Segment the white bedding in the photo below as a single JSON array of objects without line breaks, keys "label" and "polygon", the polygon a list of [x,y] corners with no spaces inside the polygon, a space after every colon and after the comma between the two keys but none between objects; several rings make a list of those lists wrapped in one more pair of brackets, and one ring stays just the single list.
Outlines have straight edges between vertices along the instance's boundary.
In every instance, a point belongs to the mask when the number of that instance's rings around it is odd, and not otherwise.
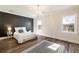
[{"label": "white bedding", "polygon": [[21,33],[14,32],[14,38],[19,42],[17,43],[22,43],[29,40],[37,38],[36,37],[36,35],[35,34],[31,32],[27,32]]}]

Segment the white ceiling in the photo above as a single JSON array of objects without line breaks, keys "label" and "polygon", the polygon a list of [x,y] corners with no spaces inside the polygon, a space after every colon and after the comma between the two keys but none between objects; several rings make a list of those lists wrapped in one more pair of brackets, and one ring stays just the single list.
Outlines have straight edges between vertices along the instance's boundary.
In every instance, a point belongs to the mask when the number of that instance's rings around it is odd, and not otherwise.
[{"label": "white ceiling", "polygon": [[[14,14],[19,15],[25,16],[28,17],[36,17],[39,10],[41,12],[46,12],[55,11],[68,8],[73,7],[72,5],[43,5],[39,6],[35,5],[0,5],[0,11],[2,11]],[[39,7],[39,8],[38,9],[38,7]]]}]

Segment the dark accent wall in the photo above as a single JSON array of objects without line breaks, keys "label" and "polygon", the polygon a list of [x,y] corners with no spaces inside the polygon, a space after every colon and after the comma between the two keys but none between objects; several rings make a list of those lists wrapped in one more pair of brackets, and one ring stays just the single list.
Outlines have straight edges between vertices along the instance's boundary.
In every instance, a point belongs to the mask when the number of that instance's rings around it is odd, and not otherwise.
[{"label": "dark accent wall", "polygon": [[10,26],[12,27],[12,32],[16,31],[14,29],[14,27],[20,27],[24,26],[28,29],[26,30],[32,30],[33,32],[33,18],[25,17],[11,14],[3,12],[0,12],[0,37],[7,36],[7,30],[8,32],[7,27]]}]

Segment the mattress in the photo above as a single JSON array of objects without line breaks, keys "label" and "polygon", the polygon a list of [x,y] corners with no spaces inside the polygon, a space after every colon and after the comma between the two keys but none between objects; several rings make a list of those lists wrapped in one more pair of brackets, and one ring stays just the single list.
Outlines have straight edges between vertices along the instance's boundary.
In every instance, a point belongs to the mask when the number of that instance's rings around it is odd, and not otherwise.
[{"label": "mattress", "polygon": [[14,38],[19,42],[17,43],[22,43],[29,40],[35,39],[37,37],[36,34],[35,34],[31,32],[18,33],[15,32],[13,36],[14,36]]}]

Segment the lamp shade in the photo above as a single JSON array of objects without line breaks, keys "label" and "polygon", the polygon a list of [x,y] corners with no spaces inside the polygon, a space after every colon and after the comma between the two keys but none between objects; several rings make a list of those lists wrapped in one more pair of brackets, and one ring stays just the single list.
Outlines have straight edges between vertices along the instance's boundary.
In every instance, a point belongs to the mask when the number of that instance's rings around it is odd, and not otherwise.
[{"label": "lamp shade", "polygon": [[8,27],[8,31],[11,31],[12,28],[10,27]]}]

